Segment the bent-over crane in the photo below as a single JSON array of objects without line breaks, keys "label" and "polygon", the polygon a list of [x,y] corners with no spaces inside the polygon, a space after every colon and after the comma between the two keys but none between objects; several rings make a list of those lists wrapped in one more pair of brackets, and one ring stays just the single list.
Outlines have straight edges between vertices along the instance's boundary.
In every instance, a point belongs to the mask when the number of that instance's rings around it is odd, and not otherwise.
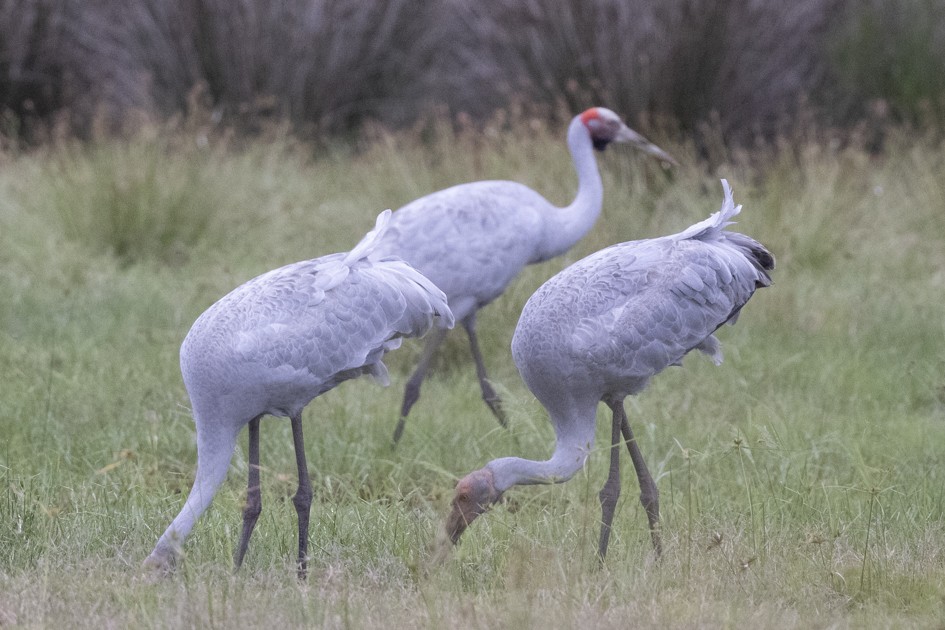
[{"label": "bent-over crane", "polygon": [[658,491],[632,433],[622,404],[625,397],[643,391],[651,378],[670,365],[679,365],[688,352],[700,349],[720,365],[723,353],[714,332],[723,324],[732,323],[757,288],[768,286],[775,259],[762,245],[746,235],[725,230],[742,206],[735,206],[728,183],[723,179],[724,201],[720,211],[680,233],[659,238],[622,243],[597,252],[568,267],[541,286],[526,303],[512,339],[512,355],[526,385],[547,410],[557,436],[555,452],[547,462],[510,457],[496,459],[458,481],[445,531],[454,545],[468,526],[514,485],[565,482],[582,468],[594,442],[597,403],[603,401],[613,412],[609,476],[600,493],[602,521],[598,553],[601,561],[606,555],[614,511],[620,491],[619,454],[622,434],[638,477],[655,551],[661,553]]},{"label": "bent-over crane", "polygon": [[387,210],[379,215],[375,226],[352,251],[291,264],[262,275],[238,287],[207,309],[195,322],[181,346],[180,357],[182,376],[191,401],[197,436],[197,467],[194,485],[180,513],[169,526],[144,564],[168,571],[173,565],[183,542],[225,478],[241,427],[249,424],[249,465],[247,499],[241,536],[234,562],[240,567],[261,508],[259,473],[259,424],[263,415],[290,417],[299,479],[293,500],[298,516],[298,577],[305,578],[309,516],[312,496],[303,444],[302,410],[311,400],[346,380],[368,374],[386,386],[390,382],[382,355],[400,345],[402,336],[421,336],[431,327],[436,315],[443,326],[452,327],[453,318],[444,294],[428,279],[400,259],[380,256],[375,250],[389,224],[391,212]]}]

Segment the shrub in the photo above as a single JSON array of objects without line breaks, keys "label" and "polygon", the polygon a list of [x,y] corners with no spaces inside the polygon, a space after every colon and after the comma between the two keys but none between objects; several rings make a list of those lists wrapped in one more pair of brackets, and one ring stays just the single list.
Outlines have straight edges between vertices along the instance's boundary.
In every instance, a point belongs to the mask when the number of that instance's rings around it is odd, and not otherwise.
[{"label": "shrub", "polygon": [[149,259],[167,263],[179,263],[187,258],[190,248],[207,236],[216,213],[223,205],[223,193],[215,180],[212,159],[208,160],[207,151],[177,145],[172,156],[167,145],[153,136],[140,135],[128,140],[105,140],[96,142],[86,149],[78,145],[62,147],[43,162],[42,173],[35,183],[29,203],[51,205],[59,218],[65,235],[97,253],[112,254],[126,265]]},{"label": "shrub", "polygon": [[13,114],[6,117],[3,133],[15,135],[30,129],[23,124],[39,120],[48,120],[67,103],[74,105],[86,84],[83,59],[78,57],[74,39],[75,29],[69,26],[76,24],[80,11],[77,3],[71,3],[66,0],[3,0],[0,4],[0,109]]},{"label": "shrub", "polygon": [[879,115],[889,115],[897,121],[913,124],[942,123],[945,119],[945,4],[932,0],[871,0],[849,7],[845,19],[839,21],[834,38],[835,44],[828,50],[831,70],[834,76],[829,96],[835,105],[834,119],[845,121]]},{"label": "shrub", "polygon": [[759,134],[768,138],[791,130],[805,111],[830,124],[852,125],[870,112],[869,103],[882,98],[900,121],[941,123],[945,106],[945,7],[934,0],[811,0],[805,3],[770,0],[545,0],[538,2],[503,0],[413,2],[409,0],[201,0],[182,2],[144,0],[71,2],[67,0],[0,0],[0,106],[13,113],[4,131],[20,133],[19,124],[60,122],[89,137],[101,121],[118,128],[137,125],[136,111],[158,120],[186,110],[195,87],[201,88],[216,116],[252,131],[268,119],[291,120],[296,128],[320,135],[346,133],[373,119],[390,127],[411,124],[434,107],[484,121],[503,108],[519,107],[544,117],[567,116],[595,102],[607,104],[645,129],[658,122],[699,138],[708,120],[726,142],[746,144]]},{"label": "shrub", "polygon": [[[217,112],[252,126],[262,117],[289,118],[300,125],[333,132],[348,130],[370,116],[396,124],[410,119],[429,95],[437,77],[430,67],[450,43],[445,35],[442,3],[417,3],[406,0],[367,2],[352,0],[284,0],[280,2],[204,0],[183,3],[142,0],[115,2],[70,3],[63,0],[12,0],[3,6],[6,28],[0,27],[0,80],[6,82],[4,105],[22,117],[34,95],[62,89],[66,75],[78,86],[68,94],[54,93],[42,101],[45,115],[57,110],[68,111],[75,129],[87,132],[99,117],[118,125],[127,112],[139,110],[161,117],[184,111],[194,86],[205,85]],[[27,77],[39,77],[42,83],[34,87]]]},{"label": "shrub", "polygon": [[648,115],[667,120],[690,132],[717,113],[725,134],[746,136],[745,130],[773,134],[779,121],[795,113],[801,95],[818,89],[824,74],[822,64],[823,32],[837,0],[820,0],[804,3],[757,2],[750,0],[679,0],[664,3],[620,0],[558,0],[542,3],[522,3],[511,0],[489,0],[476,9],[477,33],[495,57],[496,66],[505,70],[508,82],[516,84],[524,98],[538,103],[566,102],[568,111],[578,111],[591,102],[603,102],[633,118]]}]

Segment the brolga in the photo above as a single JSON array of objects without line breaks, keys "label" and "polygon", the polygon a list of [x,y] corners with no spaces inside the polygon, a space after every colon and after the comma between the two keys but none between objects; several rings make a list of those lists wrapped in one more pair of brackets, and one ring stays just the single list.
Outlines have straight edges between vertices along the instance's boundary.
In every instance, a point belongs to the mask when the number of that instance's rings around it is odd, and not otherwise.
[{"label": "brolga", "polygon": [[597,554],[602,562],[606,555],[615,507],[620,493],[619,459],[622,441],[626,444],[640,484],[642,502],[656,554],[661,554],[658,489],[647,468],[625,414],[623,399],[644,390],[651,378],[669,366],[680,365],[687,352],[700,349],[718,364],[722,362],[721,346],[714,333],[723,323],[733,324],[756,289],[768,286],[775,259],[762,245],[746,235],[724,230],[742,206],[735,206],[728,183],[723,179],[724,201],[720,211],[680,233],[659,238],[622,243],[597,252],[573,264],[542,285],[526,303],[513,336],[511,353],[526,385],[547,410],[557,438],[554,453],[546,462],[511,457],[496,459],[459,480],[445,530],[454,545],[468,526],[514,485],[565,482],[583,467],[594,443],[596,407],[602,401],[612,410],[609,476],[599,494],[603,517]]},{"label": "brolga", "polygon": [[181,346],[180,360],[183,379],[191,401],[197,436],[197,468],[193,487],[182,509],[158,541],[144,565],[167,571],[174,566],[184,539],[211,502],[226,474],[242,426],[249,425],[247,498],[243,514],[243,527],[235,557],[236,568],[241,564],[261,508],[259,453],[260,420],[265,414],[290,418],[298,473],[298,487],[293,499],[298,516],[298,575],[305,578],[309,519],[312,494],[303,443],[302,410],[312,399],[345,381],[368,373],[385,386],[389,381],[382,355],[400,345],[403,336],[420,336],[433,326],[435,316],[442,326],[454,325],[445,295],[429,280],[401,260],[377,255],[376,246],[388,227],[391,213],[388,209],[378,217],[375,227],[350,252],[334,254],[277,268],[243,284],[212,305],[195,322]]},{"label": "brolga", "polygon": [[[602,209],[603,187],[593,150],[603,151],[611,142],[628,143],[663,162],[676,164],[671,156],[625,125],[615,113],[602,107],[594,107],[573,118],[568,128],[567,142],[578,177],[578,192],[572,203],[564,207],[556,207],[535,191],[519,183],[508,181],[482,181],[462,184],[436,192],[411,202],[395,212],[389,228],[378,247],[378,251],[400,256],[424,274],[446,293],[452,311],[467,333],[483,398],[501,425],[506,426],[506,418],[499,398],[489,381],[477,340],[476,319],[479,310],[497,298],[526,265],[542,262],[566,252],[592,228]],[[429,336],[416,369],[407,382],[399,419],[393,436],[394,444],[400,440],[408,413],[419,397],[421,386],[437,347],[443,342],[447,331],[440,329]]]}]

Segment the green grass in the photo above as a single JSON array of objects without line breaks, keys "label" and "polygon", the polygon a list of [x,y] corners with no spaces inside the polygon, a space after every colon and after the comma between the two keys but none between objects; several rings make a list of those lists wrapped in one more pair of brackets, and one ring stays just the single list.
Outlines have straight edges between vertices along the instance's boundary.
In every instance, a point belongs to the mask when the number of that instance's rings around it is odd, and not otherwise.
[{"label": "green grass", "polygon": [[[686,164],[671,176],[617,148],[600,157],[607,189],[604,214],[594,231],[565,257],[531,268],[480,317],[482,349],[511,416],[511,430],[501,430],[481,401],[463,336],[453,334],[395,452],[388,447],[404,383],[422,345],[413,341],[389,356],[393,386],[353,381],[317,399],[306,411],[307,449],[315,495],[311,536],[311,575],[304,585],[294,580],[294,463],[288,422],[267,418],[262,428],[263,512],[242,571],[231,573],[246,475],[245,437],[224,487],[185,545],[186,558],[175,576],[154,582],[139,567],[189,491],[195,464],[194,430],[176,359],[180,342],[197,315],[232,286],[283,263],[350,248],[380,212],[444,185],[499,176],[529,183],[558,203],[569,201],[575,182],[559,135],[520,130],[502,138],[456,137],[442,130],[422,141],[407,135],[381,138],[355,154],[342,148],[313,151],[283,139],[238,146],[215,138],[202,150],[182,138],[162,143],[148,138],[0,158],[0,625],[83,627],[379,626],[390,627],[939,627],[945,611],[945,317],[945,148],[923,139],[894,136],[884,157],[805,144],[753,163],[734,156],[708,174],[682,146],[670,147]],[[562,486],[520,488],[470,529],[460,547],[440,558],[436,542],[456,478],[499,455],[546,458],[553,446],[552,427],[515,372],[508,347],[520,307],[538,284],[569,262],[613,242],[677,231],[717,209],[724,175],[745,207],[739,228],[765,242],[778,257],[774,286],[756,295],[736,326],[720,331],[727,359],[719,369],[699,356],[660,376],[644,394],[627,402],[629,416],[661,491],[665,554],[654,562],[631,467],[624,464],[624,486],[606,568],[597,570],[598,492],[606,473],[608,425],[602,407],[597,448],[585,471]],[[131,197],[104,193],[129,181],[136,182]],[[101,229],[127,213],[133,218],[111,233]]]}]

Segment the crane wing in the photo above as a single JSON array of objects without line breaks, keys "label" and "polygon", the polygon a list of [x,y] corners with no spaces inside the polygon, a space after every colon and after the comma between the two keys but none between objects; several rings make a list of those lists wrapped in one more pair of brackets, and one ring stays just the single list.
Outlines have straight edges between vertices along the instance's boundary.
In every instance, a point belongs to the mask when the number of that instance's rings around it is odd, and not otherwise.
[{"label": "crane wing", "polygon": [[617,379],[631,377],[648,378],[669,365],[678,364],[689,350],[698,349],[710,354],[717,363],[721,361],[721,348],[712,333],[721,325],[733,317],[752,294],[756,285],[756,274],[743,258],[724,249],[707,245],[699,241],[666,238],[621,244],[595,255],[583,287],[582,310],[570,336],[570,351],[591,365],[608,366]]},{"label": "crane wing", "polygon": [[[182,368],[190,387],[214,390],[246,399],[256,395],[264,411],[278,415],[290,415],[319,394],[348,379],[367,373],[386,384],[388,374],[381,360],[385,352],[400,346],[400,337],[424,335],[438,315],[442,326],[452,327],[454,321],[444,293],[431,282],[400,259],[377,259],[375,247],[389,217],[389,210],[379,217],[377,226],[352,251],[296,263],[268,272],[246,283],[226,295],[198,318],[181,347]],[[220,382],[210,386],[211,373],[200,366],[214,365],[213,378]]]},{"label": "crane wing", "polygon": [[430,279],[449,296],[473,296],[479,306],[496,298],[527,263],[533,261],[535,244],[542,230],[541,211],[549,203],[533,191],[515,182],[488,181],[452,187],[411,202],[393,214],[390,225],[377,252],[400,256]]},{"label": "crane wing", "polygon": [[259,362],[272,369],[284,366],[306,371],[319,380],[330,379],[332,375],[379,361],[384,351],[395,348],[401,336],[421,336],[432,326],[434,316],[440,314],[451,324],[452,320],[445,298],[431,283],[400,260],[363,262],[353,267],[338,282],[339,270],[331,265],[320,265],[318,261],[303,262],[283,268],[284,273],[261,283],[233,331],[233,347],[243,360]]}]

